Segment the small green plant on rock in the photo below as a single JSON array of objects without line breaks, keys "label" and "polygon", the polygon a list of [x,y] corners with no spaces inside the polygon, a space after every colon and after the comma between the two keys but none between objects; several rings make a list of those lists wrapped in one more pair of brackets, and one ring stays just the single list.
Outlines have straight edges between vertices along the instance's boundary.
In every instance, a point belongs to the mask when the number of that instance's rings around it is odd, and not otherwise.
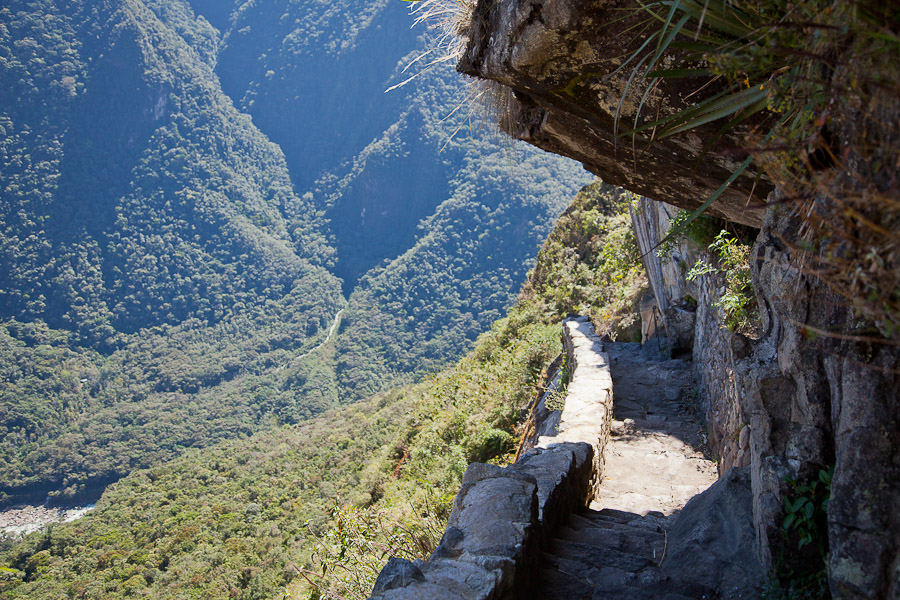
[{"label": "small green plant on rock", "polygon": [[[744,159],[722,186],[669,232],[673,238],[705,212],[752,164],[784,193],[781,200],[801,224],[790,244],[801,268],[814,276],[871,320],[886,338],[900,338],[900,232],[896,193],[900,161],[900,131],[896,101],[900,70],[900,14],[894,2],[814,0],[804,2],[728,0],[657,0],[637,3],[635,14],[644,14],[649,32],[644,43],[617,68],[631,73],[615,115],[619,135],[650,143],[712,123],[719,130],[708,138],[701,154],[714,151],[715,144],[731,135],[742,141],[726,152]],[[655,92],[666,81],[695,78],[697,90],[708,89],[705,99],[666,111],[650,111]],[[631,88],[644,88],[633,122],[622,115]]]},{"label": "small green plant on rock", "polygon": [[565,406],[566,395],[564,391],[554,390],[550,391],[545,403],[546,408],[551,411],[559,410],[560,411],[564,410]]},{"label": "small green plant on rock", "polygon": [[704,247],[712,243],[725,224],[722,220],[706,215],[701,215],[689,221],[691,213],[685,210],[680,210],[670,222],[669,231],[673,233],[662,240],[657,248],[657,256],[664,262],[670,258],[675,248],[681,240],[686,238]]},{"label": "small green plant on rock", "polygon": [[685,277],[690,282],[704,275],[714,273],[723,273],[726,283],[726,290],[713,305],[723,311],[726,326],[731,330],[746,334],[752,334],[759,319],[752,279],[749,267],[749,258],[750,246],[741,242],[738,238],[726,230],[722,230],[714,238],[708,249],[716,259],[717,265],[701,258],[690,270]]},{"label": "small green plant on rock", "polygon": [[551,411],[560,411],[564,410],[566,399],[568,386],[571,380],[573,373],[572,366],[568,359],[568,354],[564,351],[561,356],[560,373],[559,383],[556,389],[548,389],[545,404],[546,408]]},{"label": "small green plant on rock", "polygon": [[827,536],[827,517],[834,466],[819,471],[816,479],[803,484],[793,480],[788,481],[791,491],[784,499],[785,516],[780,528],[781,538],[775,559],[775,572],[770,582],[763,591],[763,597],[769,600],[818,600],[830,597],[827,582],[828,541]]}]

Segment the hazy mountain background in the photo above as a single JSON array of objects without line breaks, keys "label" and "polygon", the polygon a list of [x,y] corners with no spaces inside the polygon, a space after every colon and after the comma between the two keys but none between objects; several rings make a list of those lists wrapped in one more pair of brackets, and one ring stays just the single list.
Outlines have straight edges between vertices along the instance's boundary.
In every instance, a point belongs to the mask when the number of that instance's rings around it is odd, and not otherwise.
[{"label": "hazy mountain background", "polygon": [[[428,46],[428,31],[411,28],[406,3],[395,0],[333,2],[170,0],[10,0],[0,10],[0,350],[0,500],[57,490],[70,498],[141,467],[159,464],[189,449],[289,424],[419,376],[458,357],[512,301],[538,245],[586,175],[573,163],[471,133],[466,102],[449,64],[431,70],[396,91],[384,91],[408,76],[400,72]],[[341,308],[337,336],[320,347]]]}]

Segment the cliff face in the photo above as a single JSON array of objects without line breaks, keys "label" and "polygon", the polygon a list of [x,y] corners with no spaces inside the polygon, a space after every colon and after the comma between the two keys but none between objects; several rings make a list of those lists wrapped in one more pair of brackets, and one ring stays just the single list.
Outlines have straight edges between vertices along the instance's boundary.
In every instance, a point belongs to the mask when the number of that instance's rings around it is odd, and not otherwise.
[{"label": "cliff face", "polygon": [[[701,259],[709,264],[717,264],[719,260],[700,244],[686,237],[681,237],[665,257],[660,257],[656,248],[671,228],[671,223],[679,211],[671,205],[642,197],[632,209],[632,221],[654,299],[652,310],[657,310],[673,353],[691,351],[699,393],[705,412],[709,448],[717,456],[720,476],[732,468],[750,465],[749,418],[743,413],[735,377],[736,361],[747,355],[748,341],[744,336],[732,332],[723,324],[722,311],[715,306],[726,289],[727,281],[720,271],[714,270],[687,281],[686,272]],[[646,322],[649,315],[643,313],[642,320]]]},{"label": "cliff face", "polygon": [[[769,195],[770,208],[765,213],[756,202],[772,188],[758,187],[754,197],[750,178],[740,179],[709,212],[733,221],[761,228],[751,255],[753,280],[762,319],[762,336],[755,341],[721,330],[715,315],[702,313],[716,294],[713,286],[698,310],[694,351],[707,404],[712,441],[723,465],[751,464],[755,526],[763,557],[773,568],[789,481],[815,478],[826,465],[835,465],[828,516],[829,586],[835,598],[900,598],[900,423],[898,367],[900,355],[896,344],[866,332],[876,330],[816,276],[798,252],[802,224],[779,189]],[[575,158],[607,181],[682,208],[696,208],[725,181],[735,165],[714,153],[697,163],[704,130],[632,150],[630,140],[616,137],[615,115],[628,75],[613,70],[643,42],[631,24],[619,9],[635,7],[631,2],[570,3],[559,0],[483,0],[477,3],[459,71],[504,85],[511,98],[503,127],[511,134],[546,149]],[[673,110],[698,99],[686,99],[686,88],[661,87],[650,112]],[[632,123],[642,90],[631,89],[622,102],[620,122]],[[813,207],[828,217],[846,187],[814,199]],[[836,139],[844,141],[853,114],[844,110],[845,124],[835,123]],[[858,168],[859,160],[847,149],[844,163]],[[852,179],[853,173],[842,172],[836,178]]]},{"label": "cliff face", "polygon": [[765,331],[738,369],[742,408],[750,417],[756,519],[759,538],[772,544],[777,538],[783,502],[784,477],[813,477],[819,466],[834,461],[835,469],[828,512],[830,555],[829,575],[832,593],[835,598],[897,598],[900,593],[900,484],[900,409],[897,347],[877,339],[853,334],[861,324],[845,301],[803,269],[784,242],[793,237],[800,223],[788,214],[771,211],[754,247],[753,273]]}]

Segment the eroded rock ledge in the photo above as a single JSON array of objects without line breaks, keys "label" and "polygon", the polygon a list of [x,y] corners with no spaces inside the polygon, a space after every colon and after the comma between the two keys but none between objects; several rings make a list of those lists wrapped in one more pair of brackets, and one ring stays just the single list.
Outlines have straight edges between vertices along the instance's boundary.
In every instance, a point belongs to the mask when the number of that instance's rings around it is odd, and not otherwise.
[{"label": "eroded rock ledge", "polygon": [[[704,141],[712,138],[720,127],[714,124],[649,145],[645,138],[617,137],[616,114],[632,70],[630,65],[614,72],[645,40],[635,34],[619,35],[623,31],[639,32],[647,29],[638,25],[643,16],[627,13],[638,7],[634,1],[614,0],[575,2],[568,0],[479,0],[467,34],[468,44],[457,68],[462,73],[501,84],[510,92],[501,125],[509,134],[552,152],[573,158],[608,183],[623,186],[635,192],[688,209],[696,208],[736,170],[738,163],[716,151],[741,145],[738,137],[725,137],[707,153],[702,153]],[[736,181],[709,212],[739,223],[759,227],[763,220],[763,200],[772,187],[764,181],[754,184],[755,174],[747,174]],[[663,81],[639,111],[643,117],[674,111],[696,101],[696,82],[689,79]],[[621,104],[618,132],[632,127],[645,89],[637,76]],[[700,93],[716,93],[715,85]]]}]

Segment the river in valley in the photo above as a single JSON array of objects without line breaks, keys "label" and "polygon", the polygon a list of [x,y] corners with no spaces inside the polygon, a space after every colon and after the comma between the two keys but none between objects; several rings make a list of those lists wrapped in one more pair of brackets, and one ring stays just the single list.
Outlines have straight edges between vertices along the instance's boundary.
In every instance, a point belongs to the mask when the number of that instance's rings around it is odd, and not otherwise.
[{"label": "river in valley", "polygon": [[51,506],[36,504],[22,504],[0,509],[0,539],[17,539],[29,534],[43,529],[50,524],[70,522],[80,518],[96,507],[94,503],[78,505]]}]

